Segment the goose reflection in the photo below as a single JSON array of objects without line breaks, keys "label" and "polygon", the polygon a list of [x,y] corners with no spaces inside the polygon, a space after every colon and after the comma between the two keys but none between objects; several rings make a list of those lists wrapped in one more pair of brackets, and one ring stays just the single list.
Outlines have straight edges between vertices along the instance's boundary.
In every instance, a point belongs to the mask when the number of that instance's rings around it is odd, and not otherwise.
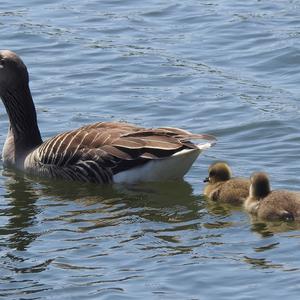
[{"label": "goose reflection", "polygon": [[39,196],[35,191],[30,182],[21,174],[11,171],[7,171],[2,175],[9,176],[5,184],[6,193],[4,197],[8,199],[9,205],[7,209],[6,214],[9,218],[8,224],[1,230],[6,230],[9,235],[9,241],[8,246],[11,248],[22,251],[26,249],[27,246],[35,240],[38,234],[29,232],[28,228],[32,226],[37,222],[36,217],[38,209],[35,203]]},{"label": "goose reflection", "polygon": [[[54,196],[61,201],[74,201],[81,205],[81,209],[67,212],[68,218],[73,222],[80,217],[85,214],[85,218],[89,218],[89,222],[94,222],[92,226],[81,227],[81,230],[86,231],[100,227],[116,225],[122,222],[143,222],[143,220],[158,222],[175,223],[182,222],[193,219],[200,220],[199,205],[201,206],[200,196],[194,195],[193,190],[190,184],[184,181],[143,183],[132,185],[110,185],[102,186],[91,184],[84,184],[78,185],[69,182],[49,181],[43,180],[41,187],[42,196]],[[87,217],[86,213],[90,214]]]},{"label": "goose reflection", "polygon": [[[143,221],[164,222],[171,224],[181,223],[191,220],[198,220],[192,224],[187,225],[187,229],[196,229],[205,208],[205,203],[200,195],[194,195],[192,186],[185,181],[156,182],[130,185],[97,185],[88,183],[84,184],[54,180],[40,179],[37,183],[37,178],[33,178],[27,175],[19,174],[12,170],[8,170],[5,174],[8,178],[5,184],[7,192],[6,197],[10,199],[10,208],[8,213],[11,217],[7,226],[13,234],[10,243],[12,247],[22,250],[37,237],[39,233],[29,233],[28,228],[32,227],[37,221],[36,215],[48,206],[60,206],[60,209],[55,211],[55,215],[48,218],[47,222],[51,219],[58,219],[75,224],[79,220],[82,225],[75,230],[88,231],[99,227],[116,225],[124,221],[131,222]],[[35,204],[38,199],[42,201],[43,206]]]}]

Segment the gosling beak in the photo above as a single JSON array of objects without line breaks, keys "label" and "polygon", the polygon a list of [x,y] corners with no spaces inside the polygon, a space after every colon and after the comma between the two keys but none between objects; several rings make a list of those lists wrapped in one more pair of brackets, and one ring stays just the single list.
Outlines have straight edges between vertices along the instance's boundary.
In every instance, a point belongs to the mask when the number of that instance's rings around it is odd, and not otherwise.
[{"label": "gosling beak", "polygon": [[202,181],[205,182],[209,182],[209,177],[207,177]]}]

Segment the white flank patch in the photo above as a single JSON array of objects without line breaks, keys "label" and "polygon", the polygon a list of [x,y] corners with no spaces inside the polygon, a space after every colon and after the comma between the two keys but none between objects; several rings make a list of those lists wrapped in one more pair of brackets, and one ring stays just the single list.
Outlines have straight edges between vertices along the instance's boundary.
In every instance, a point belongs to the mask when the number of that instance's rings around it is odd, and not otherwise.
[{"label": "white flank patch", "polygon": [[132,183],[142,181],[161,181],[178,179],[182,178],[188,171],[201,152],[205,149],[209,148],[212,145],[209,143],[197,146],[200,149],[185,149],[181,151],[176,153],[170,157],[163,159],[152,160],[144,165],[114,175],[113,179],[115,183]]}]

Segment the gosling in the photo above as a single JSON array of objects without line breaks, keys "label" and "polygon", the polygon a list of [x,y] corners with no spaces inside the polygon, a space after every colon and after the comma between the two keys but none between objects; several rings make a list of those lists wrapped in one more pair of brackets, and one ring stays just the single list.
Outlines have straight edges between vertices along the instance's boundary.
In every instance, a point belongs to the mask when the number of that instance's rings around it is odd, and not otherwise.
[{"label": "gosling", "polygon": [[259,218],[267,220],[293,220],[297,219],[300,220],[300,193],[286,190],[275,190],[271,191],[269,180],[267,174],[261,172],[259,173],[255,173],[251,176],[250,181],[251,183],[249,196],[246,200],[244,204],[245,209],[250,213],[257,216]]},{"label": "gosling", "polygon": [[247,197],[249,196],[250,180],[245,178],[235,177],[232,178],[232,173],[230,168],[228,164],[224,162],[216,162],[209,167],[208,172],[208,177],[204,179],[204,182],[208,182],[207,183],[204,189],[204,194],[212,200],[237,205],[243,204]]}]

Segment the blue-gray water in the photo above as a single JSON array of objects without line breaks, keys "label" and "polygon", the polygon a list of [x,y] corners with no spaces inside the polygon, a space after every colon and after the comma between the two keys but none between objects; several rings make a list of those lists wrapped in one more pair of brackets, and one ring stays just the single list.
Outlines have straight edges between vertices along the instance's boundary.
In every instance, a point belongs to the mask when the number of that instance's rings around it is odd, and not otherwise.
[{"label": "blue-gray water", "polygon": [[[218,138],[218,144],[199,158],[183,182],[140,184],[133,186],[101,186],[63,183],[32,179],[0,167],[0,298],[7,299],[279,299],[299,299],[300,285],[300,230],[296,224],[253,222],[243,210],[210,203],[202,195],[203,181],[209,164],[216,160],[228,160],[236,175],[249,176],[255,169],[269,172],[274,188],[300,189],[300,121],[299,117],[300,47],[300,1],[232,1],[119,0],[45,1],[3,0],[0,4],[0,48],[15,50],[29,67],[32,92],[36,104],[41,132],[45,139],[59,132],[93,122],[126,120],[143,126],[178,126],[195,132],[215,134]],[[2,148],[9,124],[3,105],[0,111],[0,144]]]}]

